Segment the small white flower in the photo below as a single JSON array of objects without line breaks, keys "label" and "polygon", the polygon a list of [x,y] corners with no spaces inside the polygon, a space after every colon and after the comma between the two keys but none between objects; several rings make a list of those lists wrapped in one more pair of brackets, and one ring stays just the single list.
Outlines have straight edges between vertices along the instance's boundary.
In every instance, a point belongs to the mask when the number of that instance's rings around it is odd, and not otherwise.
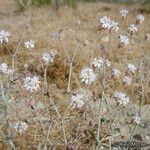
[{"label": "small white flower", "polygon": [[42,55],[42,59],[45,63],[47,66],[49,63],[53,63],[54,61],[54,59],[56,55],[56,51],[53,50],[53,51],[43,53]]},{"label": "small white flower", "polygon": [[113,69],[112,74],[114,75],[112,76],[119,77],[121,73],[118,69]]},{"label": "small white flower", "polygon": [[135,65],[130,63],[127,65],[127,69],[129,73],[130,72],[135,73],[137,69]]},{"label": "small white flower", "polygon": [[118,27],[118,23],[114,21],[111,21],[111,26],[110,30],[113,31],[117,32],[119,28]]},{"label": "small white flower", "polygon": [[134,33],[138,31],[137,27],[133,24],[131,24],[131,26],[130,24],[128,28],[129,32]]},{"label": "small white flower", "polygon": [[75,107],[80,108],[84,105],[83,96],[83,95],[77,93],[75,96],[73,94],[69,100],[70,104],[74,106]]},{"label": "small white flower", "polygon": [[8,65],[6,63],[2,63],[0,66],[0,72],[4,74],[7,74],[8,69]]},{"label": "small white flower", "polygon": [[132,83],[132,79],[130,78],[131,77],[125,76],[123,80],[123,83],[127,85],[130,85]]},{"label": "small white flower", "polygon": [[33,40],[29,40],[29,41],[24,42],[26,48],[29,49],[33,49],[35,47],[34,42]]},{"label": "small white flower", "polygon": [[11,69],[9,69],[7,64],[6,63],[2,63],[0,66],[0,73],[7,75],[10,79],[11,78],[13,73],[15,72]]},{"label": "small white flower", "polygon": [[15,128],[17,132],[21,133],[21,134],[26,131],[28,127],[27,123],[20,121],[19,121],[15,123],[14,128]]},{"label": "small white flower", "polygon": [[114,93],[114,97],[116,100],[119,106],[120,105],[127,105],[125,104],[129,103],[130,100],[128,96],[124,93],[120,91],[118,91]]},{"label": "small white flower", "polygon": [[36,91],[38,90],[40,81],[39,82],[39,78],[35,76],[31,77],[26,77],[24,80],[24,86],[26,89],[26,90],[31,92]]},{"label": "small white flower", "polygon": [[120,13],[122,17],[126,17],[129,12],[127,9],[122,9],[121,8]]},{"label": "small white flower", "polygon": [[109,30],[111,27],[111,22],[110,18],[106,17],[108,16],[104,16],[100,18],[100,22],[102,26],[102,28],[107,29]]},{"label": "small white flower", "polygon": [[110,67],[110,61],[108,59],[100,58],[98,59],[96,58],[92,61],[91,66],[95,67],[93,68],[98,68],[98,69],[102,67],[104,66],[102,65],[107,65],[105,66]]},{"label": "small white flower", "polygon": [[133,118],[133,123],[138,124],[140,124],[142,118],[138,115],[135,115]]},{"label": "small white flower", "polygon": [[0,42],[3,43],[8,43],[9,39],[8,41],[8,37],[11,35],[6,31],[2,30],[0,32]]},{"label": "small white flower", "polygon": [[104,64],[103,58],[98,58],[100,59],[95,58],[91,64],[91,66],[93,66],[95,68],[99,68],[103,66]]},{"label": "small white flower", "polygon": [[137,18],[137,23],[143,23],[144,19],[145,19],[143,15],[138,15]]},{"label": "small white flower", "polygon": [[118,23],[114,21],[112,21],[109,17],[105,16],[104,16],[100,18],[100,23],[103,29],[107,29],[111,31],[112,29],[112,31],[116,31],[120,28],[118,28]]},{"label": "small white flower", "polygon": [[123,35],[119,35],[119,44],[124,44],[126,47],[129,43],[129,40],[127,36]]},{"label": "small white flower", "polygon": [[86,68],[82,70],[80,74],[80,76],[81,82],[87,84],[91,84],[96,80],[96,76],[91,68]]}]

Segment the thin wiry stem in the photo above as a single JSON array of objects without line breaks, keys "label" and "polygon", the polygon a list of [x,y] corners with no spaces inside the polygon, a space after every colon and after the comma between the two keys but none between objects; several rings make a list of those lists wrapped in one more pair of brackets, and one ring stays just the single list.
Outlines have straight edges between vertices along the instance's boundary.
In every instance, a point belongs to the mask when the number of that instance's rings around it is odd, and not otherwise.
[{"label": "thin wiry stem", "polygon": [[45,67],[44,72],[44,85],[46,89],[47,92],[48,89],[47,76],[47,67]]},{"label": "thin wiry stem", "polygon": [[142,94],[141,97],[139,111],[139,116],[141,113],[141,109],[144,102],[144,91],[145,93],[143,82],[142,68],[142,63],[141,61],[139,73],[140,77],[141,91]]},{"label": "thin wiry stem", "polygon": [[109,138],[109,150],[112,150],[111,145],[111,138]]},{"label": "thin wiry stem", "polygon": [[2,99],[0,100],[2,100],[3,108],[4,118],[5,122],[5,126],[8,127],[8,98],[5,96],[3,84],[2,80],[0,78],[0,83],[1,95]]},{"label": "thin wiry stem", "polygon": [[[142,71],[142,67],[143,59],[140,64],[139,71],[140,78],[140,82],[142,90],[141,93],[142,91],[142,95],[140,101],[139,114],[140,115],[141,115],[141,111],[142,105],[144,101],[144,91],[143,78]],[[131,141],[133,136],[137,129],[138,125],[139,124],[135,124],[130,136],[128,141],[130,142]],[[137,65],[135,59],[135,57],[132,52],[131,48],[130,47],[130,52],[136,65]]]},{"label": "thin wiry stem", "polygon": [[7,137],[8,135],[8,140],[7,141],[12,148],[14,150],[16,150],[16,148],[12,140],[11,136],[9,123],[8,116],[8,97],[5,95],[4,90],[3,83],[1,79],[0,80],[0,87],[2,100],[3,108],[4,116],[3,116],[5,121],[3,122],[5,122],[4,125],[7,129],[8,130],[8,134]]},{"label": "thin wiry stem", "polygon": [[66,114],[69,109],[69,107],[67,108],[64,114],[64,116],[61,116],[59,112],[57,107],[50,96],[50,94],[47,96],[49,96],[52,104],[53,105],[56,112],[59,118],[61,118],[62,132],[63,132],[64,142],[66,146],[68,144],[67,140],[65,127],[64,120]]},{"label": "thin wiry stem", "polygon": [[13,55],[12,60],[12,72],[11,81],[13,82],[14,81],[14,77],[15,67],[15,57]]},{"label": "thin wiry stem", "polygon": [[96,142],[97,140],[96,150],[98,150],[100,143],[100,138],[101,124],[101,119],[102,115],[101,117],[101,111],[104,100],[104,94],[105,94],[103,89],[102,94],[102,99],[99,99],[99,115],[98,122],[97,133]]},{"label": "thin wiry stem", "polygon": [[71,79],[72,73],[72,68],[73,62],[71,60],[70,65],[69,69],[70,67],[69,71],[69,75],[68,82],[67,91],[69,94],[70,90]]},{"label": "thin wiry stem", "polygon": [[[39,121],[41,125],[45,135],[46,135],[45,127],[42,121],[41,117],[39,117]],[[35,106],[34,109],[35,110],[36,116],[40,116],[39,112]],[[32,97],[31,93],[30,92],[30,99],[33,100],[34,100]],[[48,139],[49,144],[52,145],[51,141]]]},{"label": "thin wiry stem", "polygon": [[20,41],[19,42],[16,49],[14,53],[12,53],[7,45],[8,44],[4,44],[4,45],[9,53],[12,60],[12,68],[11,81],[13,84],[14,79],[15,65],[15,59],[21,45],[23,39],[25,35],[26,34],[23,34]]},{"label": "thin wiry stem", "polygon": [[65,128],[64,122],[64,118],[61,119],[62,129],[64,138],[64,142],[66,146],[68,142],[67,141]]},{"label": "thin wiry stem", "polygon": [[77,49],[75,49],[72,57],[69,61],[69,66],[70,70],[69,68],[69,74],[68,83],[67,92],[69,93],[71,89],[70,88],[71,83],[72,71],[73,63],[75,55],[76,55]]},{"label": "thin wiry stem", "polygon": [[[103,74],[102,87],[102,99],[99,99],[99,113],[98,124],[97,133],[96,142],[97,140],[96,148],[94,149],[98,150],[100,143],[100,137],[101,123],[101,118],[102,116],[101,111],[103,103],[105,99],[105,64],[103,64],[102,67]],[[102,54],[104,59],[104,52]]]},{"label": "thin wiry stem", "polygon": [[[68,81],[67,92],[69,93],[71,89],[70,85],[71,87],[71,82],[72,72],[73,64],[76,53],[82,50],[84,46],[82,47],[78,50],[78,44],[77,47],[74,51],[72,58],[69,59],[69,69],[70,67],[69,72],[69,76]],[[66,54],[67,54],[67,53],[66,52]],[[67,56],[68,58],[68,55]]]},{"label": "thin wiry stem", "polygon": [[47,147],[47,143],[49,136],[52,125],[52,122],[50,122],[48,130],[46,136],[44,144],[45,142],[44,147],[44,149],[48,149],[45,147]]}]

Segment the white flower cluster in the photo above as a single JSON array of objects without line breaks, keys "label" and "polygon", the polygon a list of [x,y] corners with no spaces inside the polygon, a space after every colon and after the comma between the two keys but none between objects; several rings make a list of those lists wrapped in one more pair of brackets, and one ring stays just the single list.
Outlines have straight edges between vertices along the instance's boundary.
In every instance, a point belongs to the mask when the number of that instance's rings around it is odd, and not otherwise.
[{"label": "white flower cluster", "polygon": [[125,76],[123,80],[123,83],[126,85],[130,85],[132,83],[132,79],[130,77],[126,76]]},{"label": "white flower cluster", "polygon": [[7,74],[8,69],[8,65],[6,63],[2,63],[0,66],[0,72],[4,74]]},{"label": "white flower cluster", "polygon": [[121,44],[122,46],[122,44],[126,46],[129,44],[129,38],[127,36],[123,35],[119,35],[118,39],[119,37],[119,44]]},{"label": "white flower cluster", "polygon": [[26,131],[28,127],[27,123],[22,121],[19,121],[15,123],[14,127],[16,131],[22,134],[22,133]]},{"label": "white flower cluster", "polygon": [[138,115],[133,116],[133,123],[138,124],[140,124],[142,118],[137,114]]},{"label": "white flower cluster", "polygon": [[69,98],[70,105],[73,105],[73,107],[81,108],[84,104],[83,97],[83,95],[78,93],[76,95],[72,95],[70,99]]},{"label": "white flower cluster", "polygon": [[129,25],[128,29],[131,34],[137,32],[138,31],[137,27],[133,24]]},{"label": "white flower cluster", "polygon": [[13,70],[8,68],[8,65],[6,63],[2,63],[1,65],[0,63],[0,73],[11,76],[13,72]]},{"label": "white flower cluster", "polygon": [[121,16],[125,18],[129,12],[127,9],[121,9],[120,12]]},{"label": "white flower cluster", "polygon": [[128,96],[124,93],[120,91],[118,91],[114,93],[114,97],[116,100],[119,106],[120,105],[127,105],[125,104],[129,103],[130,100]]},{"label": "white flower cluster", "polygon": [[33,49],[35,47],[34,42],[33,40],[29,40],[29,41],[24,42],[26,48],[29,49]]},{"label": "white flower cluster", "polygon": [[45,63],[47,66],[49,63],[53,63],[54,62],[54,58],[55,58],[57,52],[53,50],[53,51],[43,53],[42,55],[42,59]]},{"label": "white flower cluster", "polygon": [[86,68],[82,70],[80,74],[80,78],[82,83],[88,84],[92,84],[96,79],[96,75],[91,68]]},{"label": "white flower cluster", "polygon": [[118,23],[114,21],[111,21],[111,26],[110,31],[114,31],[117,32],[119,28],[118,25]]},{"label": "white flower cluster", "polygon": [[36,91],[38,90],[40,81],[39,82],[39,78],[35,76],[31,77],[26,77],[24,80],[24,86],[26,89],[26,90],[31,92]]},{"label": "white flower cluster", "polygon": [[137,71],[137,67],[133,64],[129,63],[127,66],[127,68],[128,72],[135,73]]},{"label": "white flower cluster", "polygon": [[137,25],[139,23],[143,23],[144,19],[145,19],[143,15],[138,15],[137,18]]},{"label": "white flower cluster", "polygon": [[115,77],[119,77],[121,73],[118,69],[113,69],[112,71],[112,75]]},{"label": "white flower cluster", "polygon": [[102,26],[103,29],[108,29],[110,31],[118,31],[119,27],[118,29],[118,23],[112,20],[108,17],[106,16],[104,16],[100,18],[100,22]]},{"label": "white flower cluster", "polygon": [[99,59],[95,58],[92,62],[91,65],[92,67],[96,68],[100,69],[99,68],[103,67],[103,65],[108,66],[106,67],[110,67],[110,61],[108,59],[100,58]]},{"label": "white flower cluster", "polygon": [[8,41],[8,37],[11,35],[6,31],[2,30],[0,32],[0,42],[3,43],[8,43],[9,39]]}]

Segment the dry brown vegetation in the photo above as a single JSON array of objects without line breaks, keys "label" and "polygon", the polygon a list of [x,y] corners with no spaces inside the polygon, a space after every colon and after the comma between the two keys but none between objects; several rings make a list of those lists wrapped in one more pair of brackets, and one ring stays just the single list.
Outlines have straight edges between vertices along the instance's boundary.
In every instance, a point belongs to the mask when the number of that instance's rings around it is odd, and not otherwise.
[{"label": "dry brown vegetation", "polygon": [[[122,80],[125,74],[125,67],[128,62],[137,62],[138,65],[143,58],[143,71],[144,79],[143,83],[144,87],[144,104],[150,104],[150,46],[149,41],[145,40],[145,35],[150,32],[150,14],[144,14],[145,18],[144,23],[140,25],[138,32],[133,35],[131,45],[133,51],[132,55],[125,47],[118,49],[118,44],[116,40],[118,37],[118,33],[110,33],[106,31],[97,30],[99,17],[107,15],[118,22],[120,28],[119,33],[126,33],[128,25],[135,22],[135,18],[138,13],[140,6],[126,6],[118,4],[98,3],[79,3],[77,8],[75,10],[64,6],[58,12],[54,12],[50,7],[33,8],[29,8],[24,12],[17,12],[14,2],[0,0],[0,27],[10,32],[11,36],[7,45],[12,52],[14,52],[20,40],[22,40],[22,44],[19,49],[15,63],[16,69],[16,77],[17,79],[14,84],[13,96],[11,94],[8,110],[9,114],[8,116],[10,124],[18,120],[22,120],[27,122],[29,126],[29,129],[21,135],[14,132],[13,128],[11,128],[12,133],[14,133],[14,144],[18,150],[24,150],[37,149],[38,145],[43,146],[49,128],[51,128],[47,143],[47,149],[66,150],[92,150],[95,144],[95,140],[97,129],[97,116],[93,116],[92,110],[87,108],[79,109],[69,109],[66,116],[65,121],[66,136],[68,141],[68,145],[64,145],[64,138],[62,132],[62,127],[61,117],[55,112],[55,108],[52,101],[58,106],[61,116],[65,115],[64,113],[67,108],[67,101],[72,93],[76,93],[76,90],[79,89],[93,102],[102,97],[102,91],[99,87],[99,83],[98,82],[88,87],[80,83],[79,75],[82,68],[88,65],[94,58],[102,55],[99,45],[104,43],[99,38],[99,34],[102,37],[107,36],[111,37],[108,43],[104,44],[106,51],[106,56],[111,62],[112,68],[116,67],[120,69],[122,73],[121,77],[116,80],[112,79],[111,73],[111,69],[107,71],[106,77],[106,81],[110,85],[106,89],[106,97],[109,97],[117,89],[126,91],[135,104],[132,104],[131,112],[136,110],[141,99],[140,91],[142,90],[138,75],[133,76],[134,82],[131,86],[126,87],[122,84]],[[39,59],[43,51],[50,50],[55,48],[58,52],[54,63],[48,67],[48,96],[44,92],[42,84],[41,86],[41,90],[34,94],[33,98],[36,102],[36,110],[30,107],[30,94],[22,88],[22,80],[24,76],[24,64],[28,61],[29,67],[28,74],[36,74],[40,76],[40,80],[43,81],[43,71]],[[65,52],[66,50],[71,57],[75,48],[81,50],[76,54],[73,66],[73,70],[71,84],[72,92],[68,94],[66,91],[67,87],[69,72],[69,63]],[[121,128],[121,135],[114,141],[118,140],[127,139],[130,134],[131,126],[128,118],[117,122],[116,128],[126,127],[122,130]],[[104,121],[101,126],[101,131],[100,138],[107,137],[110,130],[110,126],[113,116],[109,115],[104,116]],[[3,142],[7,137],[8,130],[0,122],[1,131],[7,135],[1,135],[0,150],[12,149],[8,142]],[[10,56],[5,46],[1,45],[0,50],[0,63],[5,62],[11,66]],[[35,47],[31,56],[24,46],[24,42],[30,39],[35,40]],[[119,14],[119,9],[126,7],[130,12],[125,23]],[[52,35],[56,34],[59,35],[65,35],[64,40],[52,40]],[[81,25],[78,32],[76,32],[75,24],[78,17],[81,21]],[[146,134],[142,129],[143,135],[141,135],[144,141],[149,141],[144,136],[150,136],[150,133]],[[9,86],[7,79],[3,79],[6,90]],[[120,107],[118,111],[122,116],[127,113],[129,108],[126,111],[120,112]],[[104,141],[103,146],[98,149],[103,149],[108,142],[109,141]],[[146,110],[148,105],[143,106],[142,113]],[[77,131],[79,136],[76,142],[74,141],[76,137]],[[85,40],[89,41],[89,45],[84,45]],[[82,91],[81,87],[87,89],[86,91]],[[109,105],[112,105],[109,98]],[[101,76],[99,80],[104,79]],[[126,126],[130,126],[129,130]],[[104,113],[106,110],[104,107]]]}]

